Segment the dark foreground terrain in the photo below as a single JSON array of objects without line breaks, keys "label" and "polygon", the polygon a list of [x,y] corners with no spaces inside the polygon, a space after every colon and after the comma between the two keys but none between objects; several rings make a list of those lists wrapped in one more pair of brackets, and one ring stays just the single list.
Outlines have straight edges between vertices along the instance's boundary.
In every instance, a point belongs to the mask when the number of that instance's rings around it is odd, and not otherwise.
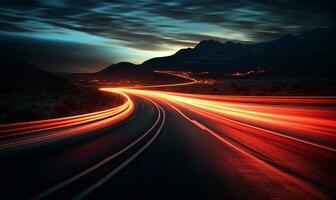
[{"label": "dark foreground terrain", "polygon": [[122,103],[122,99],[112,94],[105,94],[93,88],[87,88],[79,87],[60,77],[40,69],[27,63],[13,59],[5,59],[1,59],[0,78],[0,119],[1,123],[10,123],[24,121],[28,121],[61,117],[92,112],[102,110],[116,106]]}]

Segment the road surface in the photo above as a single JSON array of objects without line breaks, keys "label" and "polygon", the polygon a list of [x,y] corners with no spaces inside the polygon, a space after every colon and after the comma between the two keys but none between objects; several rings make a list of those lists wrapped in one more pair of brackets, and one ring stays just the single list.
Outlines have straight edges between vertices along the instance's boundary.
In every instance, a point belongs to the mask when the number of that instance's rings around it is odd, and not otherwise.
[{"label": "road surface", "polygon": [[64,118],[6,125],[0,125],[0,155],[1,199],[335,199],[336,173],[336,97],[249,97],[197,95],[124,88],[103,88],[104,92],[116,92],[125,97],[125,103],[119,107],[100,112]]}]

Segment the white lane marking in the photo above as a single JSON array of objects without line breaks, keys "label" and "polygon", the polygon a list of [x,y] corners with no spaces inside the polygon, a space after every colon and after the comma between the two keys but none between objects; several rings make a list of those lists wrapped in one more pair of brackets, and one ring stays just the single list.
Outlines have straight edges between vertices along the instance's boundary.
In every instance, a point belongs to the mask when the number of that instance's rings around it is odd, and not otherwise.
[{"label": "white lane marking", "polygon": [[[228,118],[224,117],[196,108],[193,109],[197,110],[200,114],[201,113],[205,115],[210,115],[217,118],[243,126],[261,131],[266,133],[290,140],[291,140],[318,148],[329,151],[336,152],[336,148],[330,147],[320,144],[312,142],[298,138],[288,135],[286,135],[280,132],[276,132],[271,130],[268,130],[264,128],[252,125],[242,122]],[[187,108],[190,106],[186,106]]]},{"label": "white lane marking", "polygon": [[80,200],[84,198],[102,185],[110,179],[125,167],[130,163],[138,156],[147,148],[149,147],[158,136],[161,131],[163,126],[165,122],[165,113],[163,109],[159,106],[163,114],[163,120],[159,128],[153,137],[139,150],[129,158],[120,165],[105,176],[93,184],[71,199],[72,200]]},{"label": "white lane marking", "polygon": [[273,171],[285,177],[290,181],[298,185],[304,189],[304,190],[309,191],[315,195],[318,196],[322,195],[323,197],[327,197],[319,191],[314,188],[314,185],[305,181],[298,177],[285,172],[282,170],[265,161],[234,144],[225,139],[207,127],[197,121],[190,118],[184,114],[184,113],[174,106],[167,102],[165,103],[168,105],[179,113],[179,114],[202,130],[206,131],[207,132],[212,136],[218,140],[222,142],[233,149],[234,150],[249,158],[250,158],[265,167],[272,171]]},{"label": "white lane marking", "polygon": [[[161,116],[159,108],[157,106],[158,112],[158,116],[155,122],[150,129],[146,131],[143,135],[131,143],[121,150],[112,155],[108,157],[96,164],[91,167],[72,177],[54,186],[35,196],[30,199],[32,200],[37,200],[41,199],[58,190],[66,186],[82,177],[86,175],[103,165],[112,160],[116,157],[123,153],[135,145],[153,130],[159,122]],[[153,104],[156,106],[158,105]]]}]

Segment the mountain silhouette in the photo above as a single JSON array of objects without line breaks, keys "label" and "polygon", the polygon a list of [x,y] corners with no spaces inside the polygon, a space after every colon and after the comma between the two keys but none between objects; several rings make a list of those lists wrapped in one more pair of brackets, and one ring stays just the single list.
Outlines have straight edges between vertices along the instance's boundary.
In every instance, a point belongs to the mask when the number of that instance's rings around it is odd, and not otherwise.
[{"label": "mountain silhouette", "polygon": [[263,68],[272,69],[271,76],[291,76],[295,77],[306,76],[335,76],[336,72],[335,67],[336,61],[334,57],[336,50],[336,28],[317,28],[300,35],[296,35],[288,34],[275,40],[253,44],[248,44],[229,42],[223,43],[213,40],[204,40],[200,42],[193,48],[182,49],[170,56],[153,58],[146,61],[139,66],[143,68],[157,70],[180,70],[213,71],[221,73],[229,73],[241,70],[249,70],[257,68]]},{"label": "mountain silhouette", "polygon": [[117,70],[121,72],[123,71],[136,70],[137,65],[134,64],[129,62],[122,62],[115,64],[105,68],[102,70],[96,73],[97,74],[104,74],[115,73],[116,69]]},{"label": "mountain silhouette", "polygon": [[88,81],[97,80],[105,82],[108,81],[113,81],[114,83],[119,82],[126,82],[140,84],[153,84],[164,83],[177,82],[186,81],[182,78],[173,76],[166,74],[160,74],[153,71],[152,69],[148,68],[141,67],[137,65],[127,62],[123,62],[114,64],[107,67],[102,70],[95,73],[74,74],[68,73],[63,76],[68,79],[75,82],[80,81]]}]

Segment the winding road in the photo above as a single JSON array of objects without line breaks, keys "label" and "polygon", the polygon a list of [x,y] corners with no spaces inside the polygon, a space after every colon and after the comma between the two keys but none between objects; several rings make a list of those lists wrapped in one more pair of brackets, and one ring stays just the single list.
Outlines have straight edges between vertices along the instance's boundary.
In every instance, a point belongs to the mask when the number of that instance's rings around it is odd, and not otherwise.
[{"label": "winding road", "polygon": [[49,120],[0,125],[0,155],[1,199],[336,199],[336,97],[249,97],[204,95],[167,92],[136,88],[101,88],[105,92],[119,93],[126,101],[121,106],[100,112]]}]

